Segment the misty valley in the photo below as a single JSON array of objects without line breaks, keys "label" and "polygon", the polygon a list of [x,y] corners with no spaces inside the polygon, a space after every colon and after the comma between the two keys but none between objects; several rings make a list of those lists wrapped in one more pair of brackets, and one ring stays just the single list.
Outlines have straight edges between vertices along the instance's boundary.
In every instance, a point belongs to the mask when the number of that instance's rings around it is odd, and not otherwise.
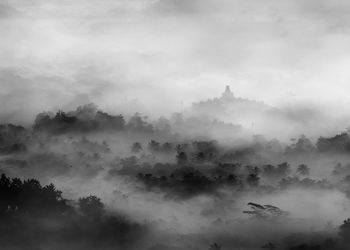
[{"label": "misty valley", "polygon": [[[38,250],[55,249],[192,250],[255,250],[259,249],[308,250],[344,250],[350,248],[350,132],[345,127],[336,133],[316,134],[303,134],[299,119],[290,116],[288,111],[268,106],[263,103],[234,96],[228,86],[222,96],[196,103],[181,112],[158,118],[151,118],[139,113],[116,114],[105,112],[92,103],[79,106],[72,110],[61,110],[39,113],[30,125],[4,123],[0,125],[0,249],[33,249]],[[284,134],[279,132],[289,125],[299,128]],[[235,119],[226,120],[229,115]]]},{"label": "misty valley", "polygon": [[0,0],[0,250],[350,250],[350,0]]}]

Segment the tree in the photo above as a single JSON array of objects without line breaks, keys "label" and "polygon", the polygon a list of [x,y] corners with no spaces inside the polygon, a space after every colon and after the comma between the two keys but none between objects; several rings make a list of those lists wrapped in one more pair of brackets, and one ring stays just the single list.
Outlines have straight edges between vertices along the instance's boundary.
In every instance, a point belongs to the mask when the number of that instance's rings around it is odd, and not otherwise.
[{"label": "tree", "polygon": [[291,169],[290,170],[290,166],[287,162],[283,162],[285,163],[282,163],[278,165],[277,166],[277,171],[280,176],[285,176],[290,173]]},{"label": "tree", "polygon": [[10,187],[11,182],[9,178],[4,174],[2,174],[0,178],[0,214],[6,212],[8,208],[10,196],[11,196]]},{"label": "tree", "polygon": [[221,246],[219,244],[215,243],[211,245],[209,249],[210,250],[221,250]]},{"label": "tree", "polygon": [[260,176],[259,178],[258,174],[254,173],[251,174],[249,174],[246,180],[247,180],[247,182],[251,187],[255,187],[259,185]]},{"label": "tree", "polygon": [[131,147],[132,154],[133,153],[138,153],[142,151],[143,149],[141,143],[137,142],[135,142]]},{"label": "tree", "polygon": [[203,152],[198,152],[195,157],[195,160],[201,163],[204,162],[205,158],[205,156]]},{"label": "tree", "polygon": [[316,144],[317,148],[318,151],[323,152],[333,152],[344,153],[349,152],[350,148],[350,136],[346,133],[342,133],[332,137],[328,138],[320,137],[317,142]]},{"label": "tree", "polygon": [[104,205],[98,197],[90,195],[90,196],[82,198],[80,198],[78,202],[80,211],[84,216],[92,218],[100,218],[105,212]]},{"label": "tree", "polygon": [[126,126],[129,129],[133,131],[142,132],[147,132],[145,133],[152,132],[153,132],[153,126],[146,121],[147,117],[141,117],[139,113],[135,113],[135,115],[130,118]]},{"label": "tree", "polygon": [[66,202],[67,201],[61,197],[62,192],[56,189],[56,187],[52,184],[42,187],[39,181],[35,179],[26,180],[22,182],[19,178],[15,178],[11,179],[3,174],[0,179],[0,213],[8,212],[13,213],[19,213],[30,214],[31,216],[54,215],[58,216],[68,211],[69,207]]},{"label": "tree", "polygon": [[309,175],[310,171],[310,169],[307,165],[303,164],[300,164],[297,169],[297,173],[301,175]]},{"label": "tree", "polygon": [[262,246],[261,248],[264,249],[272,250],[276,249],[276,248],[275,244],[274,244],[270,242],[268,242],[268,243]]},{"label": "tree", "polygon": [[150,152],[154,153],[159,152],[161,147],[159,142],[155,141],[156,140],[151,140],[151,142],[149,142],[148,147]]},{"label": "tree", "polygon": [[315,146],[312,143],[305,135],[301,135],[297,140],[297,141],[290,146],[286,148],[286,153],[297,154],[308,153],[315,152],[316,150]]},{"label": "tree", "polygon": [[339,227],[339,235],[345,244],[349,244],[350,242],[350,218],[349,218],[345,220],[344,220],[343,224]]},{"label": "tree", "polygon": [[166,153],[170,153],[173,149],[173,144],[168,142],[164,143],[162,146],[162,150]]},{"label": "tree", "polygon": [[187,154],[184,152],[182,151],[178,153],[176,157],[177,159],[178,164],[182,165],[187,163]]}]

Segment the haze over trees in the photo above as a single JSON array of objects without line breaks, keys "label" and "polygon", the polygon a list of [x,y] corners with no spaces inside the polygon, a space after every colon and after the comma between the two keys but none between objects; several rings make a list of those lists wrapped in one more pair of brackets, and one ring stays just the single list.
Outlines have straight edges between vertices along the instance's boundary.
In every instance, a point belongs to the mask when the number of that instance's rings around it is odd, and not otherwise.
[{"label": "haze over trees", "polygon": [[[193,249],[229,249],[235,247],[258,249],[347,249],[347,216],[342,209],[348,202],[350,182],[349,132],[312,138],[302,135],[287,142],[259,135],[244,135],[244,139],[238,139],[236,129],[232,138],[215,137],[215,133],[207,134],[207,126],[218,129],[220,122],[197,117],[187,118],[176,115],[172,118],[151,119],[139,113],[128,115],[106,113],[93,104],[87,104],[74,110],[40,113],[31,127],[9,124],[0,125],[0,191],[0,218],[2,222],[0,240],[4,246],[20,248],[24,245],[43,248],[63,245],[76,249],[96,248],[101,249],[137,249],[144,244],[148,250],[157,249],[184,249],[189,246]],[[233,97],[227,90],[225,96],[213,102],[231,102]],[[301,218],[314,226],[312,232],[300,222]],[[323,210],[320,204],[325,202],[331,207]],[[308,211],[321,209],[316,216]],[[200,132],[189,133],[188,126]],[[262,230],[258,237],[253,236],[256,230]],[[45,235],[45,240],[38,235]],[[335,210],[339,213],[329,213]]]}]

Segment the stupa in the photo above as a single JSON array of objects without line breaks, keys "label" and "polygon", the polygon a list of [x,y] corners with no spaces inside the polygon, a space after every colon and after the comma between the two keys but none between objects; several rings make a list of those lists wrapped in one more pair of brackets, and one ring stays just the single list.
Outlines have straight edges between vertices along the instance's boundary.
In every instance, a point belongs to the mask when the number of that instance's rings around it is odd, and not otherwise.
[{"label": "stupa", "polygon": [[234,99],[234,95],[232,91],[230,90],[230,86],[227,85],[224,93],[223,93],[221,98],[224,100],[230,100]]}]

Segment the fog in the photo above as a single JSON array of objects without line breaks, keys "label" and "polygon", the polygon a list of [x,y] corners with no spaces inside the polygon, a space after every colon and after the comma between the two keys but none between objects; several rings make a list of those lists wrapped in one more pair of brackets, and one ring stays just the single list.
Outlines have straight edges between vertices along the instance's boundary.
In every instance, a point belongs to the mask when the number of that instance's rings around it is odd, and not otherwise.
[{"label": "fog", "polygon": [[[349,176],[350,170],[349,163],[350,135],[344,130],[331,136],[321,135],[313,141],[305,135],[301,135],[292,140],[286,141],[255,134],[247,128],[222,121],[196,111],[196,106],[182,114],[174,114],[154,120],[141,114],[125,115],[107,113],[91,103],[71,110],[39,113],[28,128],[13,124],[1,125],[1,155],[0,164],[3,175],[0,183],[5,196],[18,199],[18,205],[6,204],[1,215],[15,218],[27,228],[32,228],[31,219],[36,219],[37,230],[32,237],[26,230],[21,234],[14,230],[14,238],[28,243],[22,244],[3,239],[5,245],[22,249],[26,244],[45,249],[54,249],[59,245],[74,249],[87,248],[83,240],[88,237],[92,244],[102,249],[114,247],[122,249],[199,249],[214,247],[225,249],[259,249],[265,246],[277,249],[302,249],[306,246],[313,247],[346,249],[348,232],[343,223],[350,208]],[[56,214],[55,205],[51,208],[35,202],[34,184],[32,178],[41,182],[44,196],[50,182],[61,192],[57,202],[65,202],[67,211]],[[255,102],[234,97],[228,88],[221,97],[200,103],[214,109],[216,102],[232,105],[247,105],[255,108]],[[23,179],[23,186],[18,196],[11,193],[15,187],[7,177]],[[48,235],[48,241],[41,241],[35,235],[41,231]],[[6,219],[3,230],[10,227],[13,221]],[[50,221],[55,227],[50,227],[42,221]],[[21,198],[22,192],[27,192],[27,199]],[[95,234],[92,228],[99,228],[99,234]],[[274,115],[276,121],[285,117]],[[270,107],[264,107],[270,117]],[[32,215],[30,221],[24,218],[28,215]],[[73,234],[75,227],[81,228]],[[93,206],[87,208],[84,202]],[[34,211],[42,211],[40,216]],[[14,184],[19,180],[11,179]],[[69,217],[75,224],[68,222]]]},{"label": "fog", "polygon": [[4,249],[70,249],[177,250],[192,249],[227,250],[231,249],[336,250],[349,249],[350,223],[350,115],[348,111],[349,75],[347,68],[349,61],[349,3],[344,0],[295,0],[230,0],[108,0],[104,1],[86,0],[0,0],[0,246]]},{"label": "fog", "polygon": [[237,95],[261,101],[274,106],[283,104],[294,107],[295,103],[316,106],[321,110],[333,114],[338,110],[343,111],[348,103],[346,92],[349,92],[347,66],[349,32],[347,28],[347,1],[249,1],[195,1],[171,0],[105,1],[101,3],[92,0],[58,1],[10,1],[2,0],[0,8],[2,37],[0,46],[2,97],[2,115],[17,120],[31,121],[36,114],[43,111],[67,107],[72,108],[90,102],[98,103],[104,110],[110,111],[136,99],[140,104],[131,110],[135,112],[142,107],[155,116],[180,110],[194,102],[220,95],[225,86],[229,84]]}]

